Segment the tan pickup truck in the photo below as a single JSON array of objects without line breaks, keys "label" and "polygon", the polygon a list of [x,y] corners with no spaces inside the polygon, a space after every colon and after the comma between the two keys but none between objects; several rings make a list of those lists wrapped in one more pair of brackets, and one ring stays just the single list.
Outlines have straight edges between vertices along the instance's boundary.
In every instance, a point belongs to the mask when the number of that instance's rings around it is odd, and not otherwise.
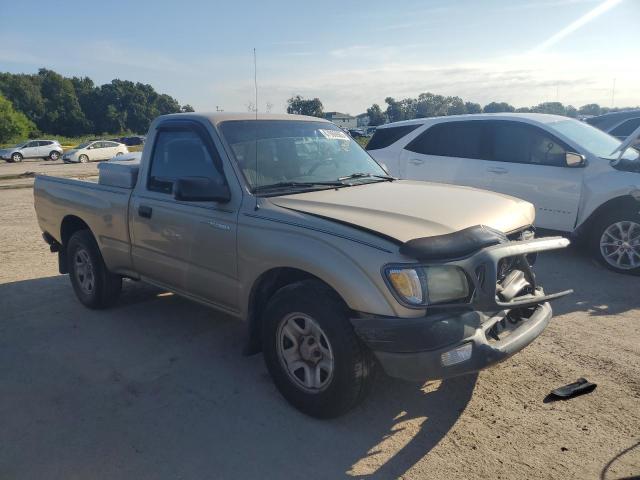
[{"label": "tan pickup truck", "polygon": [[42,176],[36,178],[34,191],[37,216],[44,238],[59,256],[60,273],[68,273],[78,299],[89,308],[103,308],[116,301],[124,278],[142,280],[236,316],[247,323],[249,353],[263,352],[270,374],[286,399],[305,413],[319,417],[337,416],[351,408],[363,397],[379,364],[390,376],[419,381],[473,372],[499,362],[520,350],[541,334],[553,315],[548,301],[568,293],[544,294],[530,268],[537,252],[565,247],[569,242],[562,238],[533,239],[534,206],[518,199],[473,188],[395,180],[340,128],[322,119],[301,116],[226,114],[181,114],[162,116],[153,122],[140,161],[102,163],[98,183]]}]

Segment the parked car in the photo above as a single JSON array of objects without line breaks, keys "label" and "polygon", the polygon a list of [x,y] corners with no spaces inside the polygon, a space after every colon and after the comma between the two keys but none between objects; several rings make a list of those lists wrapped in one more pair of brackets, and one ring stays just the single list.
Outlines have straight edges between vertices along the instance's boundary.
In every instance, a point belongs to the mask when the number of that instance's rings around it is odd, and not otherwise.
[{"label": "parked car", "polygon": [[[622,141],[632,134],[636,129],[640,127],[640,109],[615,112],[588,118],[586,122],[601,130],[606,132]],[[638,140],[634,144],[638,146]]]},{"label": "parked car", "polygon": [[372,136],[375,132],[377,128],[377,126],[369,126],[365,128],[365,132],[367,136]]},{"label": "parked car", "polygon": [[[540,114],[480,114],[419,119],[380,126],[367,146],[369,153],[377,160],[387,165],[391,173],[404,178],[478,187],[523,198],[537,206],[536,226],[569,234],[585,241],[595,257],[608,267],[619,272],[640,274],[640,168],[639,151],[623,145],[615,138],[583,122],[559,116]],[[619,161],[620,153],[615,151],[621,148],[623,152]]]},{"label": "parked car", "polygon": [[362,129],[349,129],[348,132],[351,137],[356,138],[365,137],[367,136],[364,130]]},{"label": "parked car", "polygon": [[11,148],[0,150],[0,158],[6,161],[16,163],[20,162],[24,159],[39,158],[55,161],[59,159],[62,154],[63,150],[60,144],[54,140],[30,140],[21,143]]},{"label": "parked car", "polygon": [[319,417],[334,417],[353,407],[367,391],[378,363],[392,376],[418,381],[473,372],[494,364],[518,352],[541,334],[553,315],[548,302],[569,292],[545,295],[532,272],[527,254],[564,247],[570,242],[563,238],[533,239],[530,227],[534,219],[534,207],[528,202],[482,190],[393,179],[355,141],[330,122],[316,117],[217,113],[208,115],[191,113],[158,117],[152,124],[141,162],[107,162],[100,165],[99,183],[37,175],[34,187],[35,209],[44,238],[58,255],[60,272],[69,274],[77,298],[88,308],[104,308],[116,301],[124,277],[142,280],[216,308],[247,322],[248,352],[263,351],[267,367],[282,395],[302,412]]},{"label": "parked car", "polygon": [[83,143],[67,151],[63,155],[63,161],[66,163],[86,163],[92,161],[97,161],[108,160],[113,157],[122,155],[129,152],[126,146],[120,143],[104,140],[95,140]]}]

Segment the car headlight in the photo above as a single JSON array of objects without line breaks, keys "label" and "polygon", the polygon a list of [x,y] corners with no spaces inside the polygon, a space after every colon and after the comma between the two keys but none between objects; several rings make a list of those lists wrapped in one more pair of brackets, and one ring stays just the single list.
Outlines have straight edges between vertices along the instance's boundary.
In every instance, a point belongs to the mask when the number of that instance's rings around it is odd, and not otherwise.
[{"label": "car headlight", "polygon": [[464,299],[469,296],[469,285],[463,270],[457,266],[445,265],[446,266],[392,267],[385,270],[387,280],[394,292],[404,303],[414,306],[425,306],[433,304],[452,302]]}]

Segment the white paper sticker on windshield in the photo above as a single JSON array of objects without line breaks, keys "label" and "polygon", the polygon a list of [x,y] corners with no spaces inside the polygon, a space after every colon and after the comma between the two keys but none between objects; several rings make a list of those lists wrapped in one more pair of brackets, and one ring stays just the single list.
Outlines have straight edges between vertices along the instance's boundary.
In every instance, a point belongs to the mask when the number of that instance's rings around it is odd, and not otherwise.
[{"label": "white paper sticker on windshield", "polygon": [[337,130],[318,129],[320,130],[319,131],[324,137],[328,139],[339,140],[349,140],[349,138],[344,132]]}]

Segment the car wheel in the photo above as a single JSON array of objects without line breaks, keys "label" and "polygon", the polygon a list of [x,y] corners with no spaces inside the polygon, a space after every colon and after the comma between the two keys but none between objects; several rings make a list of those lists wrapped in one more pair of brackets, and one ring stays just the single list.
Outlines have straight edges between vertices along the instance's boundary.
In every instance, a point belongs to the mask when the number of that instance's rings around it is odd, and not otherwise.
[{"label": "car wheel", "polygon": [[117,157],[123,155],[123,152],[117,152],[115,156]]},{"label": "car wheel", "polygon": [[269,302],[263,316],[263,349],[266,365],[278,389],[288,402],[307,415],[319,418],[332,418],[345,413],[361,401],[369,391],[374,377],[375,361],[371,352],[358,339],[349,320],[349,309],[335,292],[319,281],[306,280],[282,287]]},{"label": "car wheel", "polygon": [[89,159],[87,155],[83,154],[79,156],[79,161],[82,163],[88,163],[89,161]]},{"label": "car wheel", "polygon": [[122,285],[122,278],[108,271],[93,235],[87,230],[82,230],[73,234],[67,245],[67,265],[70,279],[76,295],[82,304],[89,308],[96,309],[106,308],[114,303],[118,298]]},{"label": "car wheel", "polygon": [[14,163],[18,163],[22,161],[23,160],[23,156],[19,153],[15,152],[17,153],[13,153],[11,157],[11,161]]},{"label": "car wheel", "polygon": [[617,272],[640,275],[640,213],[630,212],[626,214],[622,213],[606,215],[596,222],[592,234],[592,250],[597,259],[605,266]]},{"label": "car wheel", "polygon": [[60,153],[57,151],[51,151],[48,158],[52,161],[57,161],[60,157]]}]

